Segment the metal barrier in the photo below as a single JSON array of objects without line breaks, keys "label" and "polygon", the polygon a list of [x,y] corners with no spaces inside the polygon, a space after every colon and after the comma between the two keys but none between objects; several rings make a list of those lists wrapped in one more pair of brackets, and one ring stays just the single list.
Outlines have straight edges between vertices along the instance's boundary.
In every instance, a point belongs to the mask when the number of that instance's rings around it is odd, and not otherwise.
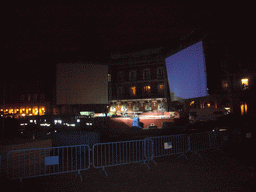
[{"label": "metal barrier", "polygon": [[189,150],[189,144],[188,135],[184,134],[182,134],[180,135],[161,136],[155,137],[150,137],[147,139],[151,139],[153,141],[154,149],[154,157],[168,156],[169,155],[179,154],[183,155],[187,159],[186,155],[184,153],[188,152]]},{"label": "metal barrier", "polygon": [[212,148],[216,148],[217,149],[222,146],[223,146],[224,142],[224,134],[223,132],[215,131],[211,131],[209,132],[197,133],[189,135],[189,151],[194,153],[198,155],[201,158],[200,154],[198,152],[203,150],[207,150]]},{"label": "metal barrier", "polygon": [[152,140],[148,139],[143,139],[145,140],[137,140],[125,141],[106,143],[99,143],[94,145],[93,148],[93,166],[96,168],[102,168],[106,175],[107,177],[107,174],[105,170],[105,167],[115,166],[120,165],[134,163],[141,163],[145,164],[149,167],[146,162],[152,161],[156,164],[153,159],[153,144]]},{"label": "metal barrier", "polygon": [[89,169],[90,165],[90,147],[87,145],[76,145],[72,146],[68,146],[45,148],[32,149],[18,150],[14,150],[9,152],[7,156],[7,174],[8,178],[13,179],[20,179],[24,178],[42,176],[62,173],[73,172],[77,171],[81,179],[80,171],[83,170]]}]

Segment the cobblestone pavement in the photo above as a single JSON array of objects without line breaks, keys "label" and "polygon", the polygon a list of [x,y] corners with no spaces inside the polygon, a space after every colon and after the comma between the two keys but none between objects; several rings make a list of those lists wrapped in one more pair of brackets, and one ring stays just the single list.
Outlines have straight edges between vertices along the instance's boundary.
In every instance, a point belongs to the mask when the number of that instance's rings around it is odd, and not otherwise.
[{"label": "cobblestone pavement", "polygon": [[234,148],[223,148],[224,153],[217,151],[210,150],[201,153],[201,159],[198,155],[187,154],[188,159],[182,156],[171,156],[155,159],[157,166],[152,162],[149,163],[150,170],[146,165],[140,164],[119,165],[119,166],[104,168],[107,171],[108,177],[99,169],[90,168],[89,170],[81,171],[82,183],[80,177],[75,173],[67,173],[49,176],[23,179],[21,188],[19,180],[10,181],[2,179],[0,191],[34,191],[62,191],[60,192],[69,191],[155,191],[221,191],[225,192],[230,191],[256,191],[255,180],[256,182],[255,162],[249,151],[242,148],[237,150]]}]

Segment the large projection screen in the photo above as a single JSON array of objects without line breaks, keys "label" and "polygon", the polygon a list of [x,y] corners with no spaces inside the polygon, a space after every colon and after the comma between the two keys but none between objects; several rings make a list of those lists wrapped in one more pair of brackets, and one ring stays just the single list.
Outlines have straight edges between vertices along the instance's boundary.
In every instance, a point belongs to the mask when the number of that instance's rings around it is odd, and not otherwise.
[{"label": "large projection screen", "polygon": [[56,84],[56,105],[65,104],[108,104],[108,66],[106,65],[95,64],[81,63],[57,63]]},{"label": "large projection screen", "polygon": [[[205,60],[202,41],[200,41],[192,45],[167,58],[166,59],[166,66],[171,95],[173,92],[175,96],[181,99],[186,99],[205,96],[207,95],[206,72],[205,64]],[[172,100],[176,100],[173,97]]]}]

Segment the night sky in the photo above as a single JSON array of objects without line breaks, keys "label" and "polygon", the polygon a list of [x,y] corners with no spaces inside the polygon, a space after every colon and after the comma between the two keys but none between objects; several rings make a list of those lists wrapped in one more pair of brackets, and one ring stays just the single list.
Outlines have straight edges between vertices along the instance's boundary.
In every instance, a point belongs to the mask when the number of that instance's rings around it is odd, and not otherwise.
[{"label": "night sky", "polygon": [[206,81],[205,64],[205,59],[204,57],[202,41],[197,43],[171,56],[166,59],[167,72],[169,81],[170,91],[175,93],[175,95],[184,99],[205,96],[207,95]]},{"label": "night sky", "polygon": [[216,24],[225,23],[224,15],[232,16],[234,10],[227,7],[203,3],[197,4],[193,2],[185,3],[179,3],[171,1],[159,1],[155,2],[143,1],[138,1],[135,3],[124,1],[100,1],[99,3],[91,0],[81,1],[77,4],[71,3],[68,5],[55,1],[50,4],[43,2],[39,5],[37,2],[27,4],[21,1],[16,1],[14,4],[10,3],[5,7],[4,14],[6,18],[3,23],[3,34],[1,37],[4,43],[3,50],[7,59],[14,61],[40,57],[41,56],[51,58],[54,53],[62,53],[75,52],[79,51],[89,55],[99,56],[109,51],[120,52],[132,51],[139,48],[145,49],[157,46],[164,46],[167,44],[172,48],[176,49],[180,42],[184,38],[193,31],[199,32],[210,30],[209,28],[216,28]]}]

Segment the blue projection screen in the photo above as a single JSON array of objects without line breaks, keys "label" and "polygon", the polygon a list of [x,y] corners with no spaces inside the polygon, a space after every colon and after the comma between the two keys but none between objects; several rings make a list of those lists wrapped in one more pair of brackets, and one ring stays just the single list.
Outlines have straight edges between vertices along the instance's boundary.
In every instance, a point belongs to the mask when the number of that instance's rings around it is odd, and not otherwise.
[{"label": "blue projection screen", "polygon": [[177,53],[167,58],[166,59],[166,66],[171,95],[175,95],[176,97],[172,97],[172,100],[178,100],[177,97],[185,99],[206,96],[207,94],[206,76],[205,67],[205,60],[203,50],[203,45],[201,41],[189,47],[188,47]]}]

